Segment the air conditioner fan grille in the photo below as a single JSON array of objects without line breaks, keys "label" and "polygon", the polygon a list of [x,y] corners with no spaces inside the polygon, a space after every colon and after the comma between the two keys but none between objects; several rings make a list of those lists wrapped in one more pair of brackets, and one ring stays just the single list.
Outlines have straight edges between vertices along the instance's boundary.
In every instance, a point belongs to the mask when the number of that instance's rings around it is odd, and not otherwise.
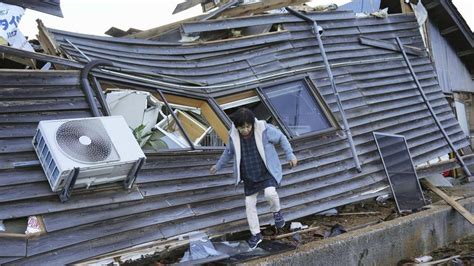
[{"label": "air conditioner fan grille", "polygon": [[90,119],[86,120],[75,120],[66,122],[60,126],[56,132],[56,140],[61,150],[71,158],[82,162],[93,163],[119,159],[111,141],[102,123],[99,119]]}]

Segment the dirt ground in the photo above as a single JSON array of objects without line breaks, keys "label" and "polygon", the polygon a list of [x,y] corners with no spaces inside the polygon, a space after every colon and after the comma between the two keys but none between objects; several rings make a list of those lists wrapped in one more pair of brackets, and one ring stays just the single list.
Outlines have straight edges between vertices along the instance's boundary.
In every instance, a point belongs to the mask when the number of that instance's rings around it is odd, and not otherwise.
[{"label": "dirt ground", "polygon": [[[339,214],[333,215],[320,215],[316,214],[298,219],[296,221],[315,229],[314,231],[304,232],[304,230],[296,236],[293,235],[280,239],[281,241],[298,245],[304,244],[310,242],[319,240],[330,236],[334,236],[341,233],[354,230],[375,224],[381,222],[391,220],[399,216],[397,212],[395,203],[391,198],[382,204],[377,203],[375,200],[366,201],[361,203],[347,205],[337,208]],[[263,236],[270,238],[283,234],[287,234],[291,232],[289,228],[290,224],[288,222],[283,231],[277,232],[272,228],[263,230]]]},{"label": "dirt ground", "polygon": [[[462,261],[466,265],[474,265],[474,236],[469,236],[471,237],[464,238],[456,241],[444,247],[438,249],[434,251],[429,254],[433,259],[435,261],[459,255],[458,259]],[[456,264],[450,261],[443,265],[463,265],[461,264]]]}]

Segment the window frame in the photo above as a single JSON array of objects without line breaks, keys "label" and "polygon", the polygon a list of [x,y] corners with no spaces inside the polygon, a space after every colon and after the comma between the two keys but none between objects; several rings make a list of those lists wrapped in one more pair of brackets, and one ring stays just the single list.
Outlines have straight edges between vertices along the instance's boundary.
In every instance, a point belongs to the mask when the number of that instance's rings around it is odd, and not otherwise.
[{"label": "window frame", "polygon": [[[226,148],[223,146],[198,146],[194,144],[185,128],[180,120],[177,116],[172,110],[172,106],[175,104],[183,104],[178,102],[182,100],[190,100],[191,104],[187,103],[186,105],[191,107],[202,108],[203,105],[207,105],[209,112],[212,112],[222,127],[226,128],[227,122],[221,113],[221,108],[217,109],[213,99],[210,97],[201,96],[203,97],[194,96],[166,91],[163,91],[158,89],[154,92],[151,92],[153,95],[163,102],[165,107],[169,110],[171,115],[175,121],[176,125],[180,128],[180,130],[183,134],[189,147],[183,148],[179,148],[169,149],[152,152],[157,154],[172,153],[183,151],[186,152],[190,151],[211,150],[222,150]],[[226,144],[227,137],[221,140]],[[215,130],[220,130],[215,127],[211,126]],[[196,104],[197,101],[201,104]],[[226,132],[227,135],[227,129]]]},{"label": "window frame", "polygon": [[[252,88],[248,89],[228,95],[212,98],[215,103],[220,109],[230,123],[226,126],[230,129],[231,122],[228,116],[224,111],[226,108],[222,108],[222,105],[230,105],[235,102],[243,102],[247,99],[257,96],[265,106],[278,124],[279,127],[288,138],[294,140],[302,139],[332,133],[341,129],[341,128],[337,120],[311,78],[307,76],[300,76],[282,80],[263,83]],[[309,132],[298,136],[292,133],[288,126],[283,122],[278,114],[277,110],[270,101],[267,94],[264,91],[265,88],[281,85],[296,81],[302,81],[309,93],[313,98],[316,104],[318,104],[329,123],[330,127],[326,129],[317,131]],[[235,98],[235,100],[231,99]]]},{"label": "window frame", "polygon": [[[280,127],[285,129],[284,132],[289,138],[294,139],[302,139],[318,135],[322,135],[340,130],[341,128],[334,115],[330,110],[328,105],[315,85],[311,79],[307,76],[302,78],[300,77],[286,80],[282,82],[273,83],[265,86],[259,86],[258,91],[262,94],[261,97],[265,99],[265,103],[271,111],[277,121],[280,125]],[[275,86],[282,85],[296,81],[302,81],[306,86],[306,88],[317,104],[318,104],[329,123],[331,127],[322,130],[309,132],[298,136],[292,133],[288,126],[281,119],[278,115],[277,109],[275,107],[269,100],[268,96],[263,89]]]}]

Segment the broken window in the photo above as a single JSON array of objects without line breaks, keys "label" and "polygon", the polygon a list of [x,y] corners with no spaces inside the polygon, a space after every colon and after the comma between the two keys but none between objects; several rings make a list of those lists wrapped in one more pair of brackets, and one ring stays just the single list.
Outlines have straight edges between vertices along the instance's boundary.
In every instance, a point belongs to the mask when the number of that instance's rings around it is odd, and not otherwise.
[{"label": "broken window", "polygon": [[144,151],[152,152],[168,150],[183,149],[192,149],[197,148],[223,146],[222,138],[225,138],[227,131],[224,125],[219,119],[206,100],[168,94],[163,94],[157,93],[153,94],[144,91],[115,89],[107,91],[107,101],[112,115],[122,115],[126,120],[133,131],[135,137]]},{"label": "broken window", "polygon": [[227,115],[231,116],[236,110],[242,107],[248,108],[255,114],[256,118],[260,120],[264,120],[268,123],[278,126],[274,117],[266,105],[261,100],[259,96],[255,90],[245,92],[224,97],[217,99],[217,102]]},{"label": "broken window", "polygon": [[[208,103],[208,102],[202,99],[191,98],[168,94],[162,94],[172,110],[167,109],[160,112],[159,121],[154,128],[155,135],[160,137],[161,140],[160,145],[168,144],[166,146],[159,149],[188,148],[194,147],[197,148],[223,146],[223,139],[225,139],[227,131],[224,125],[217,116]],[[160,95],[154,95],[160,100],[164,102]],[[174,143],[167,144],[171,141]]]},{"label": "broken window", "polygon": [[312,132],[318,132],[330,129],[333,127],[324,110],[318,102],[317,99],[310,89],[307,83],[303,79],[298,81],[295,81],[263,88],[264,95],[268,100],[271,106],[275,111],[284,125],[289,131],[292,136],[300,136]]},{"label": "broken window", "polygon": [[245,107],[253,111],[257,119],[266,121],[278,127],[290,137],[296,137],[311,133],[319,132],[325,132],[336,128],[336,123],[327,106],[322,98],[314,87],[307,80],[298,80],[260,88],[220,98],[216,100],[225,113],[230,116],[240,107]]}]

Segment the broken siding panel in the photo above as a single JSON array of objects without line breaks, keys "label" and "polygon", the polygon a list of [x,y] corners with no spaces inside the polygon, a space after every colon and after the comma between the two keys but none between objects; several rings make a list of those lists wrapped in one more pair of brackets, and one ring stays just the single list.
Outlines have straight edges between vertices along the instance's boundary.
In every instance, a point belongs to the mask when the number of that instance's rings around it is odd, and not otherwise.
[{"label": "broken siding panel", "polygon": [[[159,55],[177,55],[181,56],[189,54],[223,51],[248,47],[284,41],[290,39],[291,39],[291,33],[286,31],[274,32],[268,33],[261,35],[245,37],[234,39],[207,42],[196,45],[162,46],[160,42],[149,41],[151,45],[141,45],[140,41],[136,41],[134,45],[136,48],[134,49],[128,45],[116,45],[112,43],[101,42],[94,36],[90,35],[91,42],[83,39],[83,38],[72,36],[78,36],[75,34],[67,33],[62,35],[60,30],[49,29],[58,43],[63,44],[69,43],[65,40],[68,40],[80,48],[83,44],[89,46],[93,44],[97,48],[102,47],[108,50],[116,49],[117,52],[132,52],[144,54]],[[138,39],[129,39],[132,41]],[[156,47],[160,47],[160,49],[156,49]]]},{"label": "broken siding panel", "polygon": [[[148,199],[147,201],[133,201],[117,203],[79,209],[66,210],[62,212],[51,213],[43,215],[44,224],[47,232],[51,232],[74,227],[112,219],[151,211],[158,210],[177,205],[170,205],[167,201],[167,197],[156,197]],[[64,223],[64,217],[68,217],[68,223]],[[169,196],[173,197],[174,195]]]},{"label": "broken siding panel", "polygon": [[[238,18],[212,20],[201,22],[194,22],[181,24],[184,33],[188,34],[190,33],[228,29],[240,28],[252,26],[292,22],[299,22],[303,20],[294,16],[290,16],[286,14],[278,14],[276,15],[261,15]],[[314,20],[321,21],[328,20],[333,21],[343,19],[351,19],[355,18],[354,13],[350,12],[314,12],[305,14]]]},{"label": "broken siding panel", "polygon": [[143,228],[149,226],[154,227],[155,224],[159,224],[179,219],[192,217],[195,215],[188,206],[181,206],[154,211],[145,212],[131,216],[126,216],[116,219],[112,219],[82,226],[76,226],[69,229],[49,233],[28,241],[28,256],[31,256],[49,251],[74,245],[103,237]]},{"label": "broken siding panel", "polygon": [[140,230],[129,231],[125,233],[95,239],[94,241],[90,241],[80,244],[47,252],[42,254],[25,258],[14,262],[13,265],[23,264],[24,265],[40,265],[46,261],[62,265],[69,264],[118,250],[123,249],[159,239],[163,239],[163,235],[160,231],[160,226],[153,226]]},{"label": "broken siding panel", "polygon": [[69,200],[65,203],[61,203],[56,195],[52,197],[48,197],[11,202],[4,203],[0,203],[0,220],[30,216],[31,215],[38,215],[75,209],[105,205],[113,203],[141,200],[143,197],[140,193],[137,188],[132,188],[131,191],[124,192],[122,188],[117,188],[114,190],[106,190],[98,192],[93,190],[83,193],[77,193]]}]

